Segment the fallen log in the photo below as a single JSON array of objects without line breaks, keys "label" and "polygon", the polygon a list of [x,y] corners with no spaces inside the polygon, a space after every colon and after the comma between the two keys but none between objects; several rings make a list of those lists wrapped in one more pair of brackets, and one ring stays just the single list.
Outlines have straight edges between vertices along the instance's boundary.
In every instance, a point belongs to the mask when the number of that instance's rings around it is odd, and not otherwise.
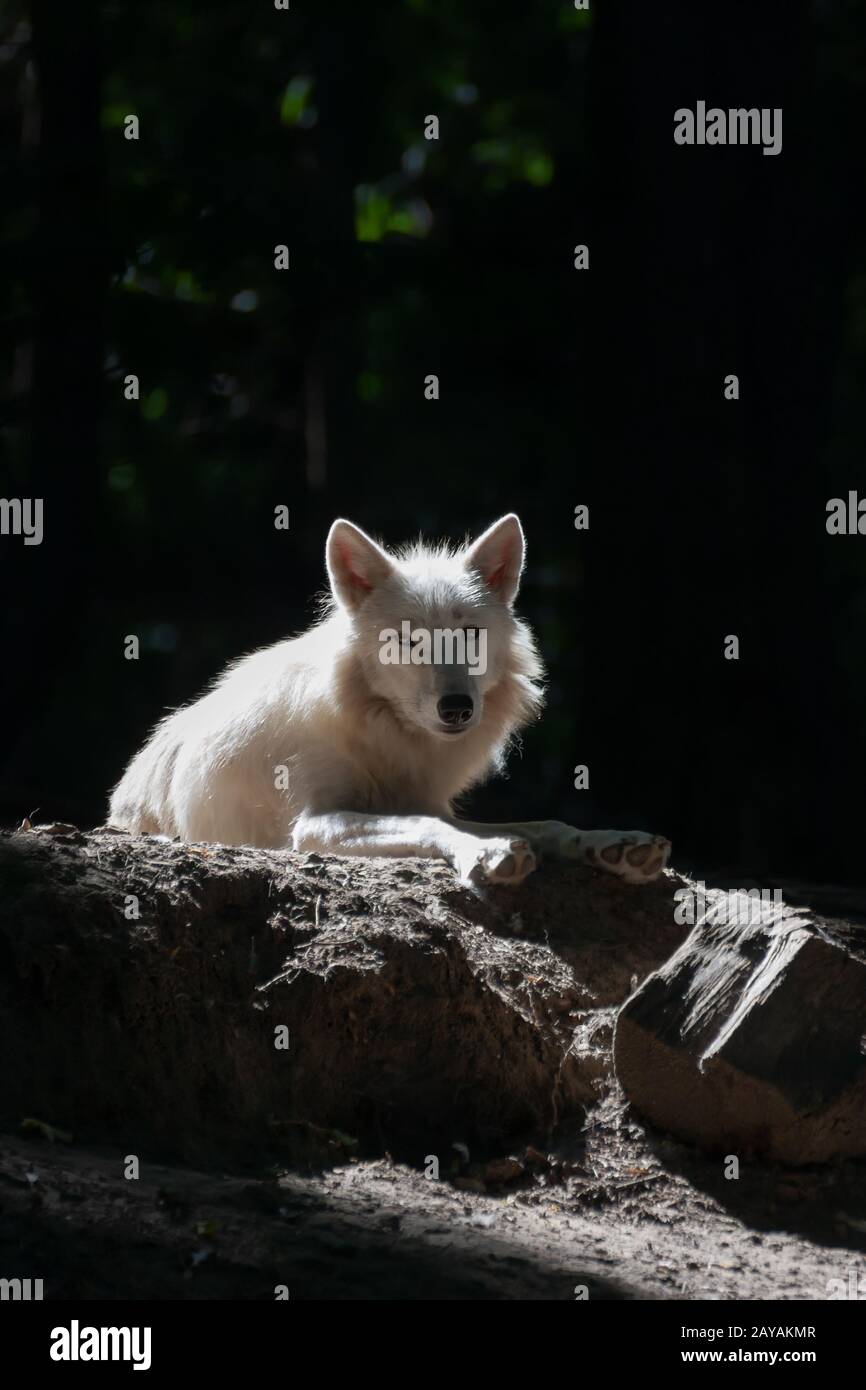
[{"label": "fallen log", "polygon": [[617,1075],[636,1110],[659,1128],[710,1151],[742,1158],[758,1155],[796,1166],[866,1153],[866,927],[810,918],[779,904],[758,903],[739,894],[710,893],[694,930],[669,961],[646,979],[619,1012],[614,1057]]}]

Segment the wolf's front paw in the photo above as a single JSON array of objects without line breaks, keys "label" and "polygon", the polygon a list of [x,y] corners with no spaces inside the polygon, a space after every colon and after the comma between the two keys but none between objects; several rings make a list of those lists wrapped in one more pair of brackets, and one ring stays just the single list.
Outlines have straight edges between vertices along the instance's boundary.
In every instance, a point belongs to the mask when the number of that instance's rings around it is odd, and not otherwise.
[{"label": "wolf's front paw", "polygon": [[599,869],[616,875],[633,884],[645,883],[657,877],[665,867],[672,848],[671,842],[662,837],[638,831],[605,830],[601,831],[574,831],[575,840],[569,857],[577,858]]},{"label": "wolf's front paw", "polygon": [[477,885],[484,882],[513,886],[523,881],[536,867],[536,858],[527,840],[515,838],[496,838],[480,841],[461,856],[458,871],[462,880],[468,884]]}]

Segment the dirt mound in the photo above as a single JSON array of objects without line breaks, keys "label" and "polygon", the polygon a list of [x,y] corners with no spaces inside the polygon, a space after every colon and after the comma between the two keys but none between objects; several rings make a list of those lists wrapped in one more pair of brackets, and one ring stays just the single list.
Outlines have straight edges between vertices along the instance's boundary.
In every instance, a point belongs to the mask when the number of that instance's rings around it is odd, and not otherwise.
[{"label": "dirt mound", "polygon": [[0,1121],[13,1126],[28,1116],[72,1132],[83,1141],[120,1141],[199,1161],[269,1146],[300,1159],[321,1149],[446,1159],[455,1140],[492,1154],[519,1135],[543,1135],[594,1097],[596,1080],[609,1068],[609,1008],[674,950],[685,932],[673,922],[674,875],[636,891],[584,868],[544,872],[519,890],[490,889],[483,900],[458,886],[447,866],[417,861],[373,861],[166,843],[147,837],[49,827],[0,837],[1,1044],[6,1064],[0,1090]]}]

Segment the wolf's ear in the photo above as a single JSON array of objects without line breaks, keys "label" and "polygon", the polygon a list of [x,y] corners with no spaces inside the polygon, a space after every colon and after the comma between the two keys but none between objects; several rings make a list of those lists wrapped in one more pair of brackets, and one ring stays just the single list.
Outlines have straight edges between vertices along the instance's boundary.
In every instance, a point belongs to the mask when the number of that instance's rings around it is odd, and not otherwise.
[{"label": "wolf's ear", "polygon": [[338,602],[344,607],[350,609],[357,607],[367,595],[393,571],[393,562],[386,552],[359,528],[347,520],[339,519],[332,524],[326,543],[326,564],[332,591]]},{"label": "wolf's ear", "polygon": [[470,546],[465,555],[466,566],[478,572],[489,589],[505,604],[511,604],[517,593],[524,561],[525,545],[521,524],[516,514],[508,514],[492,525]]}]

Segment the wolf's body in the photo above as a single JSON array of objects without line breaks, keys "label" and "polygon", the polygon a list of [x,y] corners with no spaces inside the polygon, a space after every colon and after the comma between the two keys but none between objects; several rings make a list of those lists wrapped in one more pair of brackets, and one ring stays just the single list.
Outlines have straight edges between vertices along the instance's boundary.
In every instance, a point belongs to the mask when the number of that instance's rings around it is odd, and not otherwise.
[{"label": "wolf's body", "polygon": [[[325,618],[303,635],[254,653],[230,667],[202,698],[166,717],[131,763],[111,796],[109,823],[119,828],[204,841],[356,855],[427,856],[446,858],[465,881],[520,882],[544,854],[594,863],[631,881],[645,882],[665,867],[669,842],[640,832],[582,832],[556,821],[482,826],[456,819],[452,802],[502,763],[511,738],[540,712],[542,667],[529,629],[512,611],[524,557],[523,535],[517,518],[509,515],[462,552],[419,546],[392,556],[347,521],[333,523],[325,554],[333,599]],[[382,634],[409,620],[414,630],[476,629],[486,634],[486,671],[452,661],[425,664],[382,662]]]}]

